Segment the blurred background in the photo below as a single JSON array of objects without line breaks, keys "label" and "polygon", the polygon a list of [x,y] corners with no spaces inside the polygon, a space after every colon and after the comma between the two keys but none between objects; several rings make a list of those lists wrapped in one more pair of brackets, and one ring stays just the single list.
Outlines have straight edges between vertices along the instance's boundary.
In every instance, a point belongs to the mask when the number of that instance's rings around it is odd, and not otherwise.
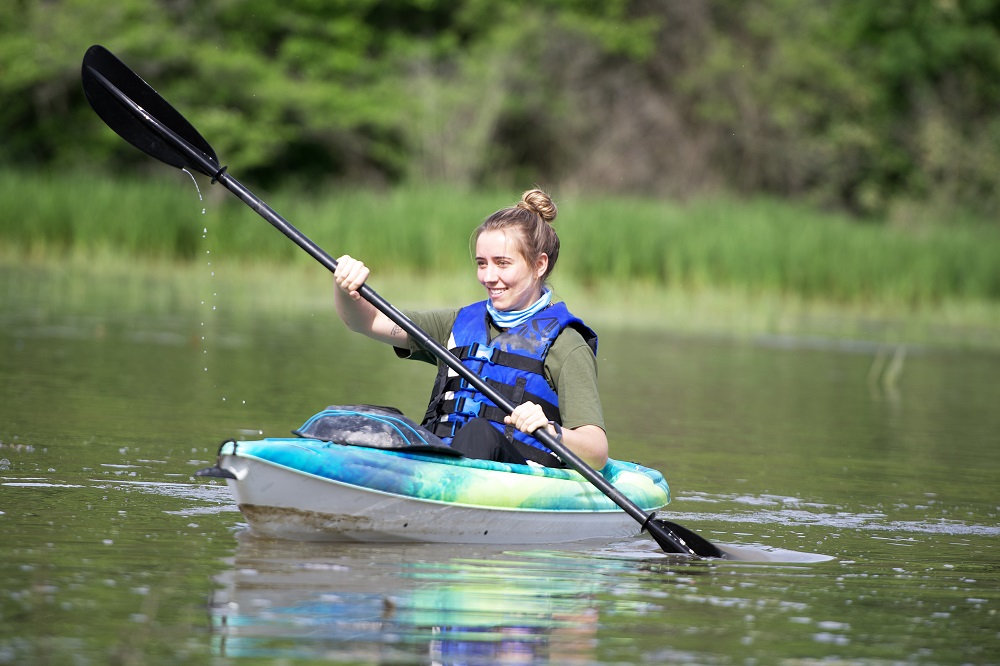
[{"label": "blurred background", "polygon": [[[476,640],[548,651],[557,663],[888,663],[996,663],[1000,573],[997,549],[1000,395],[1000,0],[0,0],[0,663],[201,664],[244,655],[263,662],[424,663],[446,636],[422,625],[424,607],[446,604],[448,625],[515,627]],[[398,308],[457,306],[483,298],[468,248],[472,227],[537,184],[559,205],[560,256],[552,281],[557,296],[599,332],[601,397],[614,457],[660,468],[671,482],[673,517],[712,540],[836,555],[830,564],[759,567],[674,563],[650,558],[640,541],[562,551],[262,547],[232,536],[242,525],[226,490],[192,475],[213,462],[220,439],[282,436],[327,404],[391,404],[419,420],[436,370],[430,364],[393,362],[392,351],[343,327],[334,312],[330,274],[222,188],[158,162],[119,139],[90,109],[81,86],[81,61],[90,45],[102,44],[148,82],[205,137],[232,174],[334,257],[350,252],[373,268],[371,285]],[[583,618],[586,634],[558,631]],[[522,628],[555,628],[529,639]]]},{"label": "blurred background", "polygon": [[395,271],[426,273],[467,267],[467,235],[478,220],[535,184],[548,189],[561,206],[564,280],[588,288],[611,281],[690,293],[708,290],[911,311],[972,302],[976,326],[991,328],[1000,286],[1000,0],[612,0],[604,1],[366,0],[335,2],[248,0],[7,0],[0,9],[0,199],[5,209],[0,234],[6,260],[96,252],[191,261],[200,253],[199,236],[209,229],[229,258],[293,262],[299,253],[262,224],[248,230],[247,212],[215,191],[204,220],[177,190],[180,176],[121,141],[90,110],[80,86],[80,60],[90,44],[102,43],[162,94],[210,141],[224,164],[332,253],[351,252]]}]

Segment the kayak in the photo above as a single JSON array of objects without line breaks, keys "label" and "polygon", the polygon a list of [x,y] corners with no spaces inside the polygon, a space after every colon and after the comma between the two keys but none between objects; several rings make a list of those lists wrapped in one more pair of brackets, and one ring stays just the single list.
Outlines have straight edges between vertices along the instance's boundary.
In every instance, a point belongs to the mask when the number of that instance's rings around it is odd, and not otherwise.
[{"label": "kayak", "polygon": [[[641,530],[638,522],[573,469],[511,464],[465,458],[392,408],[364,406],[330,407],[314,416],[289,437],[223,442],[216,466],[197,472],[201,476],[224,478],[252,532],[266,537],[305,541],[487,543],[552,543],[633,536]],[[611,459],[599,473],[645,512],[657,511],[670,501],[669,486],[660,472],[639,464]]]}]

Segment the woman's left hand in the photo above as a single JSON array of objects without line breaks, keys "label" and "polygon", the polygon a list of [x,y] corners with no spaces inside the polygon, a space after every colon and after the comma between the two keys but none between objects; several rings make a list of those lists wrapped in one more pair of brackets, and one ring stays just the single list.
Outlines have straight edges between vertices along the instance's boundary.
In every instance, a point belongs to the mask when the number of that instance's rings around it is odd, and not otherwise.
[{"label": "woman's left hand", "polygon": [[[511,414],[505,417],[504,422],[508,425],[512,425],[522,432],[529,434],[540,428],[548,426],[549,422],[541,406],[531,402],[525,402],[515,408]],[[555,437],[556,433],[554,428],[548,427],[550,433]]]},{"label": "woman's left hand", "polygon": [[506,424],[512,425],[521,431],[530,434],[541,428],[545,428],[552,436],[560,440],[563,446],[574,453],[593,469],[601,470],[608,462],[608,444],[606,434],[602,427],[595,425],[583,425],[573,429],[563,428],[557,432],[556,428],[550,424],[541,407],[533,402],[525,402],[514,409],[504,420]]}]

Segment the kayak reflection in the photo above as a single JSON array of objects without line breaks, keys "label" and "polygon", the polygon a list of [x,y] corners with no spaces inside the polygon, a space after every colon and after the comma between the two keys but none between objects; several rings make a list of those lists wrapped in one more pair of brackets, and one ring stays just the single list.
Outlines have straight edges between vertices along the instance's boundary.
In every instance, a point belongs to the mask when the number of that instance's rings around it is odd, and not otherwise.
[{"label": "kayak reflection", "polygon": [[594,576],[594,564],[554,553],[505,551],[483,546],[324,544],[271,541],[243,535],[230,568],[217,577],[218,588],[209,600],[215,648],[221,657],[341,658],[396,661],[416,658],[442,664],[533,663],[556,655],[561,663],[590,662],[597,631],[599,578]]}]

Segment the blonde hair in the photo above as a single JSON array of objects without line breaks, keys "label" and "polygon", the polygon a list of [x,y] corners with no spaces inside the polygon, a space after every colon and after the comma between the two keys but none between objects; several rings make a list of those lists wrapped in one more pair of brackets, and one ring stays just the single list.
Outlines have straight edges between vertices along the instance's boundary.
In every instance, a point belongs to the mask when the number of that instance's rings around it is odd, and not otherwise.
[{"label": "blonde hair", "polygon": [[556,205],[548,194],[538,188],[524,191],[519,202],[512,206],[498,210],[485,219],[473,232],[470,245],[473,249],[480,235],[486,231],[513,231],[517,249],[532,266],[543,253],[548,256],[548,267],[542,278],[543,282],[555,267],[560,247],[560,241],[552,225],[558,213]]}]

